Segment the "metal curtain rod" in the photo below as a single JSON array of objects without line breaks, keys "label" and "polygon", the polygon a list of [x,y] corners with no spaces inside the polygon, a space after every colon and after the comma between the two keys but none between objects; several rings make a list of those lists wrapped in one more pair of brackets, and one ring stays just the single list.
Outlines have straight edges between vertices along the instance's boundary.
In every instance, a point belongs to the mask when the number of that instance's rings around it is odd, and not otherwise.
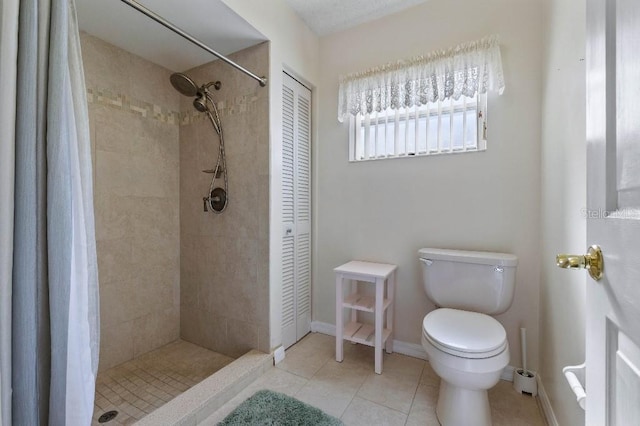
[{"label": "metal curtain rod", "polygon": [[230,65],[241,71],[259,82],[262,87],[266,86],[267,81],[266,77],[260,77],[247,69],[214,50],[194,37],[174,25],[154,12],[133,0],[120,0],[123,2],[160,24],[167,28],[208,52]]}]

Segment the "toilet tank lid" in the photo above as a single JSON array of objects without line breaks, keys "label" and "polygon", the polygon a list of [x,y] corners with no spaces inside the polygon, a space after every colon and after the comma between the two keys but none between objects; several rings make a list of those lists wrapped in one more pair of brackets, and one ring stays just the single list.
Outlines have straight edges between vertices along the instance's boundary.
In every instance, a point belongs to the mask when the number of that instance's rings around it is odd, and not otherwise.
[{"label": "toilet tank lid", "polygon": [[470,251],[434,248],[423,248],[418,251],[420,258],[431,260],[442,260],[489,265],[514,266],[518,265],[518,257],[512,254],[477,251]]}]

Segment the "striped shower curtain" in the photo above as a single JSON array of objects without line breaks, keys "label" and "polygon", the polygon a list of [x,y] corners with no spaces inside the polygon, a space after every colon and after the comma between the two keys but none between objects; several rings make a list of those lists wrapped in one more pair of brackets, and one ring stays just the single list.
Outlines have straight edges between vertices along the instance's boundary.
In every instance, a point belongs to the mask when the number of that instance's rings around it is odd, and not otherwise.
[{"label": "striped shower curtain", "polygon": [[0,103],[1,107],[0,190],[0,292],[0,416],[2,425],[87,425],[91,424],[99,344],[99,311],[93,208],[91,160],[88,117],[74,0],[2,0]]}]

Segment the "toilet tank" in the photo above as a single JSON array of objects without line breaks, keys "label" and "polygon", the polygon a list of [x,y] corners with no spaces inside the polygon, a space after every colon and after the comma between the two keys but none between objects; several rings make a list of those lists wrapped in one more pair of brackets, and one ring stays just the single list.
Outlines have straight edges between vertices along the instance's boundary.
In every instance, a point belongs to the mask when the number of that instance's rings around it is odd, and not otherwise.
[{"label": "toilet tank", "polygon": [[503,313],[511,306],[513,300],[515,285],[515,274],[518,261],[517,256],[510,254],[475,251],[467,251],[431,248],[424,248],[419,250],[419,255],[422,272],[423,284],[428,298],[440,307],[460,309],[492,315]]}]

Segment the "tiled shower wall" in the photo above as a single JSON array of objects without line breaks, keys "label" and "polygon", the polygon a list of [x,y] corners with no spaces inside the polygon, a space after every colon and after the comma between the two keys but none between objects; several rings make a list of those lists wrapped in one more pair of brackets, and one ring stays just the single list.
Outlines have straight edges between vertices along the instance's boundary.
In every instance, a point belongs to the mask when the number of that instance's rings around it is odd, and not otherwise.
[{"label": "tiled shower wall", "polygon": [[[223,84],[219,91],[211,90],[219,109],[224,132],[229,178],[229,205],[222,215],[203,211],[203,199],[209,188],[211,176],[201,171],[214,168],[218,149],[218,139],[210,123],[192,107],[192,98],[183,97],[181,101],[180,154],[181,277],[181,338],[232,357],[240,356],[252,347],[269,352],[269,127],[268,88],[263,88],[254,80],[220,61],[216,61],[186,72],[199,84],[219,80]],[[231,59],[260,75],[267,75],[269,65],[268,44],[264,43],[230,55]]]},{"label": "tiled shower wall", "polygon": [[180,262],[179,185],[179,95],[169,84],[170,71],[89,35],[82,33],[81,39],[89,106],[94,172],[94,198],[101,306],[100,370],[106,369],[178,339],[179,335]]}]

